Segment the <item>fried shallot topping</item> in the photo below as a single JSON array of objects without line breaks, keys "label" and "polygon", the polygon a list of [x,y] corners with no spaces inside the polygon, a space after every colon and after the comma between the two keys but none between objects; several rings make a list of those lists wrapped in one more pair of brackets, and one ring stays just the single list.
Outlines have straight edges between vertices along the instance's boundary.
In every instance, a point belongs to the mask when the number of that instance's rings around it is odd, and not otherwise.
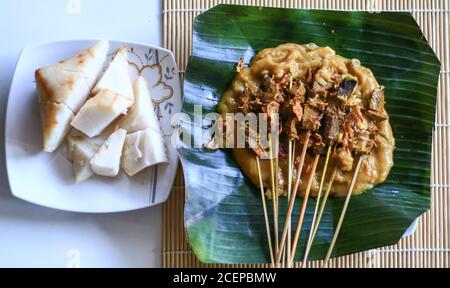
[{"label": "fried shallot topping", "polygon": [[242,71],[244,67],[244,60],[241,58],[238,62],[236,66],[236,70],[238,73]]}]

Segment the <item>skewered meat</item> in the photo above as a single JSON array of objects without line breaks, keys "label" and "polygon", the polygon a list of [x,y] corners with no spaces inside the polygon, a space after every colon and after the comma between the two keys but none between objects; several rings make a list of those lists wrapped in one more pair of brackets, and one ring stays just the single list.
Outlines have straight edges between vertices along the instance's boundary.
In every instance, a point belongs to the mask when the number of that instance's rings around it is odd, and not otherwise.
[{"label": "skewered meat", "polygon": [[369,105],[369,109],[381,112],[383,111],[385,102],[384,97],[384,90],[381,88],[375,88],[371,96],[370,104]]},{"label": "skewered meat", "polygon": [[[379,85],[372,72],[355,59],[347,59],[335,54],[332,48],[292,44],[285,44],[275,48],[266,49],[257,54],[248,67],[241,70],[218,107],[221,113],[237,112],[250,113],[263,113],[268,121],[278,112],[279,116],[280,145],[287,145],[287,140],[294,140],[296,148],[294,158],[298,159],[306,140],[305,172],[311,166],[315,155],[326,153],[331,146],[330,165],[338,167],[340,171],[331,190],[333,194],[347,193],[348,188],[357,158],[364,153],[368,159],[364,165],[372,166],[370,174],[362,176],[361,183],[357,183],[354,190],[356,194],[385,180],[392,163],[392,155],[395,143],[388,120],[388,115],[384,108],[385,103],[384,88]],[[268,153],[261,148],[257,147],[238,153],[239,148],[233,149],[237,160],[245,173],[254,183],[258,183],[258,174],[249,172],[255,164],[247,158]],[[285,174],[288,167],[285,152],[279,154],[280,168]],[[301,173],[302,180],[298,193],[305,189],[307,173]],[[264,187],[270,187],[269,178],[263,177]],[[316,178],[313,182],[312,194],[317,188],[318,182]],[[270,166],[263,158],[260,164]],[[293,175],[297,173],[294,168]],[[275,124],[271,122],[268,126]]]},{"label": "skewered meat", "polygon": [[340,97],[349,97],[353,92],[357,84],[357,82],[355,79],[351,78],[347,78],[342,80],[339,86],[338,95]]},{"label": "skewered meat", "polygon": [[295,99],[301,102],[301,103],[305,102],[305,98],[306,90],[305,86],[303,82],[299,81],[292,80],[292,84],[288,85],[291,86],[286,88],[288,89],[285,89],[285,93],[293,99]]},{"label": "skewered meat", "polygon": [[317,130],[320,126],[320,121],[322,117],[322,114],[318,110],[307,104],[307,105],[304,106],[304,109],[302,121],[302,128],[306,130],[313,131]]},{"label": "skewered meat", "polygon": [[337,139],[339,135],[340,122],[337,107],[333,106],[329,106],[327,112],[324,117],[323,136],[325,143],[329,145],[335,142],[336,142]]}]

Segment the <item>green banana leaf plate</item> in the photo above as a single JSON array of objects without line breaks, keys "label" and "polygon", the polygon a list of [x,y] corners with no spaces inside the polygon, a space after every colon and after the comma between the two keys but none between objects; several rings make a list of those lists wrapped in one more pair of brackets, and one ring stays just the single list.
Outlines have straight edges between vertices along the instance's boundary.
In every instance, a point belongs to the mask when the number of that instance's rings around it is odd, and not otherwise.
[{"label": "green banana leaf plate", "polygon": [[[193,35],[193,51],[185,74],[183,115],[178,125],[182,135],[198,145],[193,148],[183,145],[178,148],[184,171],[186,187],[185,225],[189,242],[200,261],[210,263],[268,263],[269,259],[262,205],[258,188],[251,184],[239,169],[230,151],[223,149],[212,152],[202,148],[199,142],[206,143],[211,139],[207,124],[194,120],[216,110],[216,105],[236,74],[236,62],[242,57],[247,65],[258,51],[287,42],[302,43],[315,43],[320,46],[330,46],[338,54],[348,58],[358,58],[362,64],[372,70],[380,83],[385,86],[387,107],[396,140],[395,163],[386,181],[359,196],[352,197],[343,226],[332,256],[339,256],[397,243],[416,218],[430,208],[430,169],[432,138],[435,116],[435,107],[440,63],[410,13],[377,13],[282,9],[227,5],[220,5],[196,17]],[[328,203],[310,254],[310,259],[324,259],[331,240],[344,202],[343,198],[334,198]],[[308,206],[296,256],[297,261],[301,259],[311,224],[315,200],[310,200]],[[280,231],[284,224],[285,198],[280,204]],[[298,219],[299,199],[292,219]],[[201,110],[194,107],[201,104]]]}]

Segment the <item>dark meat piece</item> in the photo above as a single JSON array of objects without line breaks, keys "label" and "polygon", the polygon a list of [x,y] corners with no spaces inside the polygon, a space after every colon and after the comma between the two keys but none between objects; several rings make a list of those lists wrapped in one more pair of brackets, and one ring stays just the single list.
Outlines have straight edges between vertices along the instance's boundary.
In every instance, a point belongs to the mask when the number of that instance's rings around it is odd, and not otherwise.
[{"label": "dark meat piece", "polygon": [[290,100],[294,103],[292,103],[292,108],[293,112],[299,121],[301,121],[303,117],[303,109],[299,100]]},{"label": "dark meat piece", "polygon": [[282,104],[280,114],[281,119],[289,119],[294,115],[292,107],[291,101],[286,101]]},{"label": "dark meat piece", "polygon": [[323,100],[318,97],[312,97],[308,99],[307,103],[312,107],[317,109],[322,112],[325,111],[326,107],[327,107],[327,103]]},{"label": "dark meat piece", "polygon": [[247,86],[243,91],[241,96],[239,99],[239,104],[238,108],[245,114],[249,113],[250,112],[255,112],[259,110],[262,104],[260,97],[260,93],[254,94]]},{"label": "dark meat piece", "polygon": [[270,92],[263,91],[259,91],[258,95],[261,101],[261,102],[265,103],[269,103],[269,102],[273,101],[274,97],[274,95]]},{"label": "dark meat piece", "polygon": [[262,79],[261,87],[264,91],[268,91],[270,90],[272,78],[268,75],[267,74],[263,76],[263,81]]},{"label": "dark meat piece", "polygon": [[322,139],[322,137],[320,134],[316,133],[314,133],[311,137],[312,143],[310,148],[311,152],[315,155],[321,154],[325,154],[326,152],[326,146]]},{"label": "dark meat piece", "polygon": [[296,80],[292,80],[292,85],[289,83],[285,89],[285,93],[292,99],[294,99],[298,100],[303,103],[305,100],[306,89],[304,84],[303,83],[303,82]]},{"label": "dark meat piece", "polygon": [[260,96],[262,102],[267,103],[273,100],[274,98],[273,90],[272,87],[276,85],[275,84],[273,80],[270,76],[266,74],[266,75],[263,76],[263,78],[262,82],[260,86],[261,88],[259,92],[259,98]]},{"label": "dark meat piece", "polygon": [[261,85],[261,90],[260,94],[261,100],[262,102],[266,103],[270,102],[274,100],[276,96],[276,94],[279,94],[278,88],[276,83],[273,78],[267,75],[264,75]]},{"label": "dark meat piece", "polygon": [[291,118],[291,117],[295,116],[297,117],[299,121],[301,121],[303,116],[303,108],[300,101],[296,99],[292,99],[292,100],[284,102],[280,113],[282,118],[285,119]]},{"label": "dark meat piece", "polygon": [[[307,131],[304,130],[300,130],[298,134],[298,139],[297,137],[298,143],[301,143],[299,144],[304,145],[305,141],[306,141],[306,137]],[[308,143],[308,145],[306,146],[310,147],[312,143],[311,138],[310,136]]]},{"label": "dark meat piece", "polygon": [[309,105],[305,105],[304,108],[302,122],[302,128],[306,130],[313,131],[317,130],[320,126],[320,121],[322,117],[322,114],[318,110],[314,108]]},{"label": "dark meat piece", "polygon": [[366,113],[367,117],[371,119],[372,120],[379,122],[379,121],[383,121],[388,119],[388,117],[385,112],[381,112],[370,110],[369,109]]},{"label": "dark meat piece", "polygon": [[315,155],[322,155],[326,154],[327,150],[326,149],[326,145],[322,142],[317,142],[312,145],[310,149],[311,149],[311,152]]},{"label": "dark meat piece", "polygon": [[385,102],[384,91],[382,88],[375,88],[371,96],[371,99],[369,105],[369,109],[381,112],[383,111]]},{"label": "dark meat piece", "polygon": [[344,112],[346,108],[346,103],[345,99],[338,97],[337,96],[337,90],[333,90],[333,91],[329,93],[326,99],[329,107],[331,104],[332,106],[339,107],[340,110]]},{"label": "dark meat piece", "polygon": [[287,131],[286,132],[291,139],[298,139],[297,124],[299,124],[299,120],[295,117],[292,117],[292,118],[283,123],[283,131]]},{"label": "dark meat piece", "polygon": [[348,78],[342,80],[339,86],[338,95],[338,96],[343,97],[345,96],[346,97],[350,96],[353,92],[357,84],[357,81],[353,79]]},{"label": "dark meat piece", "polygon": [[324,142],[329,145],[336,141],[337,138],[339,134],[340,123],[337,108],[334,108],[334,106],[330,106],[327,110],[327,112],[324,117],[324,121],[323,134]]},{"label": "dark meat piece", "polygon": [[278,102],[278,103],[282,103],[284,100],[283,94],[283,90],[290,82],[290,75],[286,75],[277,82],[274,78],[267,75],[264,75],[260,88],[261,87],[262,92],[261,94],[261,98],[263,102],[268,102],[274,100]]}]

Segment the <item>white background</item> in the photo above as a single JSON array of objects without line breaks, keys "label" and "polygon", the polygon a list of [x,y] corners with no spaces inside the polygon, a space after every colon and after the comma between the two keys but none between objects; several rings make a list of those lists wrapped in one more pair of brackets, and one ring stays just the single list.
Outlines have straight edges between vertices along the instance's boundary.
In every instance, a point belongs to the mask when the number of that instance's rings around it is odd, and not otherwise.
[{"label": "white background", "polygon": [[137,41],[161,46],[161,4],[159,0],[0,0],[0,169],[0,267],[66,267],[70,266],[93,267],[156,267],[160,265],[161,254],[161,207],[155,207],[133,212],[114,214],[92,215],[71,213],[53,210],[33,205],[14,198],[10,192],[6,174],[4,151],[4,119],[9,86],[20,51],[23,47],[32,43],[67,39],[100,38]]}]

